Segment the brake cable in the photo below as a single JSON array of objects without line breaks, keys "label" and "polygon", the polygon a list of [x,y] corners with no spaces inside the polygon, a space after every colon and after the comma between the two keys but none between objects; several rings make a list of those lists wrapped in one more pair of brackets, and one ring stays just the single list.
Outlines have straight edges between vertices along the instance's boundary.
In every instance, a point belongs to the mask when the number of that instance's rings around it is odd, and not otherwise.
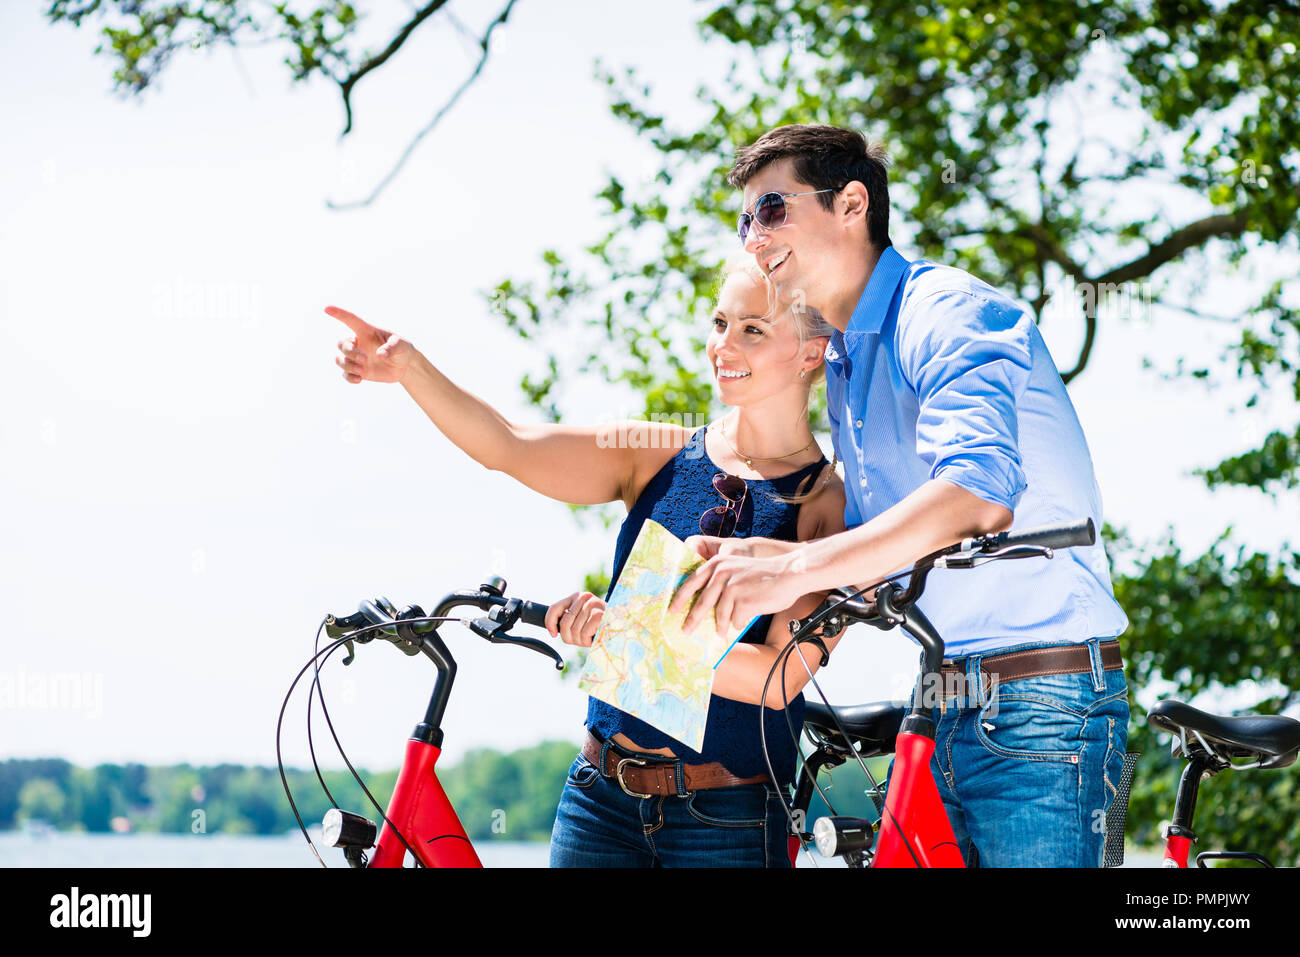
[{"label": "brake cable", "polygon": [[[808,671],[810,680],[822,701],[829,711],[838,731],[872,787],[872,799],[883,817],[887,812],[896,827],[899,835],[917,867],[921,865],[899,822],[879,796],[879,787],[853,743],[853,738],[848,734],[800,653],[800,660]],[[929,564],[922,570],[921,565],[945,553],[951,553],[951,548],[925,556],[910,568],[865,586],[818,611],[803,621],[798,630],[802,633],[823,621],[837,609],[867,592],[899,579],[915,575],[919,571],[929,571]],[[765,706],[767,692],[778,665],[782,666],[783,697],[787,706],[786,717],[787,728],[794,742],[796,753],[800,755],[802,770],[806,771],[807,763],[799,746],[800,736],[794,729],[788,714],[788,699],[785,699],[784,668],[793,649],[804,640],[802,634],[800,638],[793,638],[778,655],[765,680],[762,697]],[[760,710],[760,740],[769,775],[775,785],[776,778],[766,742],[765,719]],[[834,809],[814,775],[809,777],[816,791],[833,815]],[[783,795],[782,804],[793,833],[796,828],[793,814]],[[804,851],[811,860],[811,854],[801,839]]]},{"label": "brake cable", "polygon": [[[291,684],[280,709],[276,732],[276,743],[277,765],[285,793],[296,820],[310,848],[322,867],[328,867],[312,841],[295,802],[284,770],[281,746],[281,735],[283,718],[293,691],[301,677],[316,661],[323,653],[318,651],[300,671]],[[344,644],[346,639],[341,638],[332,642],[324,653],[328,654]],[[325,627],[326,620],[323,619],[316,636],[318,644],[320,631]]]},{"label": "brake cable", "polygon": [[[878,790],[877,785],[861,757],[853,746],[852,739],[843,727],[819,686],[813,677],[814,685],[823,702],[831,712],[832,718],[836,723],[837,729],[848,744],[850,750],[862,768],[869,782]],[[799,642],[791,641],[780,652],[769,673],[768,678],[764,685],[763,700],[766,701],[767,689],[778,664],[784,666],[789,656]],[[775,776],[766,742],[765,723],[760,726],[760,734],[765,760],[771,777],[775,782]],[[830,801],[814,775],[810,775],[810,779],[816,791],[833,815],[836,813]],[[791,826],[792,832],[796,831],[797,826],[791,809],[783,796],[782,805]],[[787,725],[794,739],[796,752],[802,756],[799,746],[799,736],[794,732],[787,714]],[[805,843],[801,837],[800,842],[803,850],[815,867],[819,866],[813,858]],[[803,759],[803,771],[807,771],[807,761]],[[807,662],[803,661],[806,669]]]},{"label": "brake cable", "polygon": [[[806,770],[806,761],[799,746],[801,736],[794,728],[788,713],[788,701],[785,690],[785,667],[791,647],[807,639],[803,637],[796,639],[791,640],[775,660],[764,683],[762,699],[765,704],[768,689],[778,664],[782,666],[783,701],[786,706],[785,717],[788,730],[800,759],[801,770]],[[863,587],[854,593],[843,597],[826,608],[817,611],[803,622],[799,629],[800,633],[815,625],[818,625],[836,609],[872,589],[912,574],[915,566]],[[760,736],[761,744],[770,777],[775,786],[776,778],[769,751],[766,744],[765,721],[760,714]],[[815,788],[830,809],[831,805],[814,776],[812,780]],[[829,703],[814,680],[814,684],[825,705],[829,708]],[[793,816],[787,806],[786,813],[794,828]],[[838,730],[848,739],[847,733],[840,726]],[[868,780],[874,782],[867,771]],[[805,660],[804,665],[807,670],[807,664]]]},{"label": "brake cable", "polygon": [[[315,665],[313,683],[309,690],[306,719],[307,735],[307,741],[314,771],[320,784],[333,808],[338,809],[339,805],[333,796],[325,782],[316,757],[312,732],[312,707],[313,695],[319,692],[321,707],[332,734],[333,729],[324,700],[324,693],[319,680],[321,662],[317,661]],[[319,654],[319,640],[321,631],[318,627],[315,639],[314,650]]]},{"label": "brake cable", "polygon": [[[798,825],[786,796],[781,792],[766,740],[766,702],[768,690],[777,665],[781,664],[783,711],[787,727],[794,738],[795,750],[801,761],[801,770],[806,771],[806,763],[800,750],[798,736],[794,733],[792,723],[789,716],[789,703],[785,681],[785,672],[790,650],[798,643],[792,640],[782,649],[769,672],[764,684],[759,708],[760,742],[768,775],[781,802],[782,808],[790,824],[791,832],[799,838],[800,846],[814,868],[819,867],[801,836],[802,830]],[[813,784],[830,808],[829,801],[813,776]]]}]

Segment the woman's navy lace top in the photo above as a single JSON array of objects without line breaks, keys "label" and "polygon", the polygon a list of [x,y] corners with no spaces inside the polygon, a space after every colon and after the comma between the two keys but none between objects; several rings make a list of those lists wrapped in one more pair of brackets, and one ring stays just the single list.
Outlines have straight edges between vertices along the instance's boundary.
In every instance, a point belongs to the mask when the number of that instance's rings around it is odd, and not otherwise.
[{"label": "woman's navy lace top", "polygon": [[[797,734],[801,729],[804,706],[803,695],[796,697],[784,712],[713,695],[710,703],[702,751],[698,753],[646,723],[596,698],[590,698],[586,726],[603,738],[622,732],[642,748],[668,748],[688,763],[719,762],[739,778],[767,774],[758,724],[760,711],[765,711],[767,747],[779,782],[789,785],[793,780],[796,759],[795,746],[785,719],[787,714]],[[712,485],[713,477],[723,471],[709,459],[705,446],[705,428],[699,429],[690,440],[649,482],[623,522],[617,541],[612,580],[616,581],[646,518],[651,518],[681,539],[700,534],[699,521],[703,511],[726,503]],[[772,494],[791,496],[810,475],[817,475],[826,462],[825,458],[785,477],[768,480],[745,479],[749,489],[733,537],[761,537],[796,541],[799,505],[773,500]],[[764,643],[772,616],[764,616],[747,631],[741,642]]]}]

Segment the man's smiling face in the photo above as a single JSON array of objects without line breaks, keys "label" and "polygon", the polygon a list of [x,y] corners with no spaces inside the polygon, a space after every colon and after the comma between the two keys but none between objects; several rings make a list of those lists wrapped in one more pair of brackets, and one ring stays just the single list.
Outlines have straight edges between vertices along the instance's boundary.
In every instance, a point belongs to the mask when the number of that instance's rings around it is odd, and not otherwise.
[{"label": "man's smiling face", "polygon": [[[785,200],[784,224],[770,229],[752,221],[744,246],[773,285],[779,301],[786,304],[817,306],[817,299],[824,277],[832,275],[843,252],[839,247],[847,239],[838,218],[838,194],[812,193],[813,187],[796,179],[793,172],[793,160],[786,158],[769,164],[753,176],[745,185],[743,195],[744,210],[752,213],[759,198],[770,191],[783,195],[806,193]],[[836,209],[826,210],[819,200],[829,195],[837,200]]]}]

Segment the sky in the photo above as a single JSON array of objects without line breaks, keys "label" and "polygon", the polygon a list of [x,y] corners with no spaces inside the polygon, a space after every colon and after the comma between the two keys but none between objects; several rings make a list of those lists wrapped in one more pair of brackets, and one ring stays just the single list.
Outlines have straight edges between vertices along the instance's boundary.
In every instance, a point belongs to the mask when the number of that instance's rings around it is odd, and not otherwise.
[{"label": "sky", "polygon": [[[0,6],[4,148],[0,153],[0,494],[0,594],[7,616],[0,676],[33,693],[0,710],[0,757],[60,756],[80,764],[121,761],[272,764],[279,707],[325,613],[346,614],[374,595],[431,607],[440,595],[503,573],[515,595],[549,603],[579,588],[584,573],[610,561],[617,529],[579,528],[567,509],[478,466],[444,439],[398,386],[347,385],[332,362],[343,327],[321,311],[332,303],[412,339],[445,373],[519,422],[541,419],[516,386],[536,358],[488,312],[481,293],[505,277],[536,275],[542,249],[578,250],[604,233],[596,194],[610,172],[638,184],[653,172],[652,152],[611,116],[592,63],[639,67],[670,117],[696,117],[695,85],[725,74],[728,50],[699,41],[694,3],[666,0],[649,19],[597,0],[523,1],[494,38],[494,54],[483,74],[375,204],[361,211],[330,211],[324,202],[365,195],[473,63],[468,42],[446,26],[416,33],[401,54],[356,88],[354,133],[341,143],[342,106],[331,83],[292,84],[275,48],[215,49],[180,56],[142,100],[116,98],[92,31],[45,23],[35,2]],[[1088,437],[1109,518],[1144,542],[1173,530],[1188,549],[1203,549],[1229,523],[1241,542],[1272,549],[1299,525],[1293,502],[1272,503],[1246,490],[1208,492],[1188,471],[1245,449],[1293,412],[1279,400],[1249,419],[1226,413],[1240,392],[1163,379],[1142,367],[1144,356],[1168,357],[1171,343],[1206,361],[1223,353],[1233,329],[1156,311],[1146,320],[1103,325],[1091,367],[1070,389]],[[586,698],[533,653],[488,645],[462,629],[446,636],[461,666],[445,721],[447,761],[474,747],[517,748],[548,739],[580,741]],[[431,691],[432,665],[373,643],[346,669],[332,665],[323,678],[333,719],[353,763],[394,768]],[[849,704],[901,694],[914,676],[915,652],[905,637],[864,628],[842,643],[822,683],[834,703]],[[284,721],[285,760],[305,764],[301,695]],[[1073,356],[1079,330],[1065,318],[1042,327],[1054,355]],[[608,417],[614,400],[593,383],[572,420]],[[526,200],[541,190],[555,197],[555,215],[539,216]],[[376,38],[405,8],[377,3]],[[40,702],[37,689],[64,689],[60,707]]]}]

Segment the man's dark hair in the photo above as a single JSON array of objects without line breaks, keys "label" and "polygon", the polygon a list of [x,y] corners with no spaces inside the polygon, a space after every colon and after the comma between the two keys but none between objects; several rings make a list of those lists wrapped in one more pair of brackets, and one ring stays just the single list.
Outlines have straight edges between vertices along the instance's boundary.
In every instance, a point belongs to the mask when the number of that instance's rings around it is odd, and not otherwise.
[{"label": "man's dark hair", "polygon": [[[889,208],[887,169],[889,158],[882,146],[869,143],[863,134],[850,130],[826,125],[788,125],[771,129],[751,145],[738,150],[728,181],[733,187],[742,189],[748,181],[772,163],[787,158],[793,159],[793,172],[797,179],[815,189],[840,189],[854,180],[864,183],[868,196],[868,239],[878,250],[892,245],[888,230]],[[834,209],[834,193],[820,193],[817,197],[824,209]]]}]

